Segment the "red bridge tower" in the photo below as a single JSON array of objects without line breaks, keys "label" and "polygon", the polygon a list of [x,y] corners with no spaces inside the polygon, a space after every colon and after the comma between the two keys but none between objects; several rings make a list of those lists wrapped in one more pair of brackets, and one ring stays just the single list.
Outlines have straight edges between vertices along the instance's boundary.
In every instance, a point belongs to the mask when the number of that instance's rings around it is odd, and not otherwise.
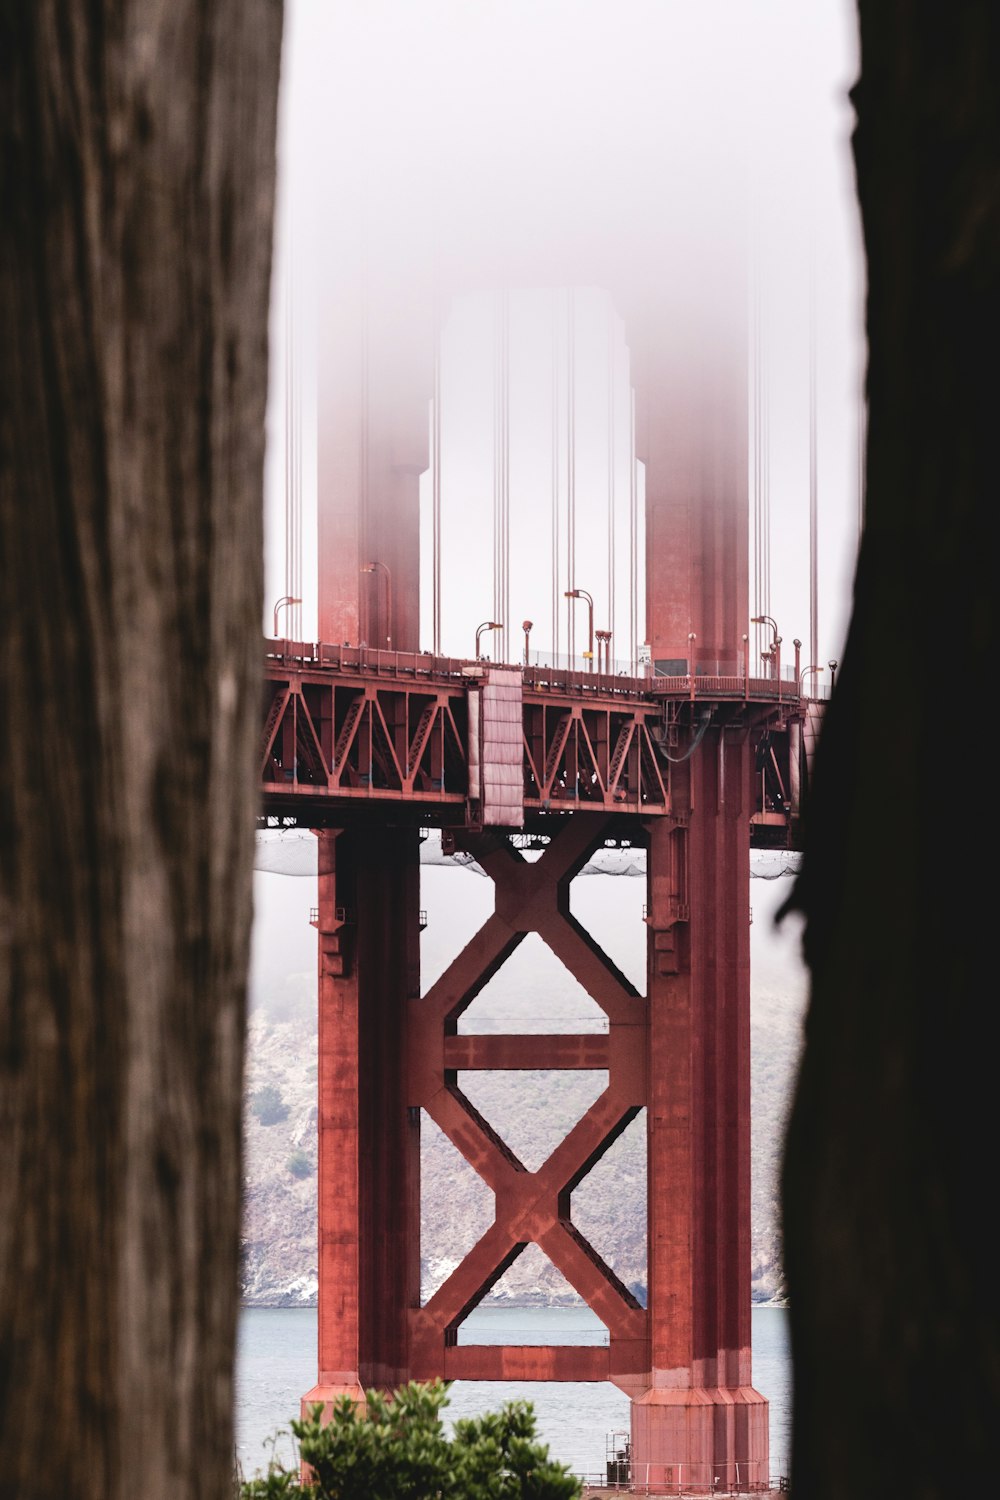
[{"label": "red bridge tower", "polygon": [[[749,856],[752,842],[791,844],[800,774],[788,764],[788,730],[803,718],[798,686],[750,676],[745,360],[679,360],[671,353],[677,308],[644,306],[643,319],[622,299],[637,395],[639,453],[646,466],[647,630],[659,676],[641,679],[463,662],[418,654],[418,477],[426,465],[433,334],[407,307],[365,301],[354,286],[340,298],[324,326],[319,435],[319,643],[272,642],[262,761],[268,813],[316,830],[319,844],[319,1338],[317,1379],[303,1406],[416,1378],[614,1381],[632,1400],[632,1479],[636,1487],[764,1486],[768,1480],[768,1408],[751,1375]],[[537,1243],[611,1332],[607,1347],[478,1347],[457,1343],[457,1326],[530,1242]],[[482,1069],[579,1068],[607,1070],[609,1086],[537,1172],[529,1172],[459,1090],[460,1071]],[[606,1034],[459,1035],[458,1017],[529,932],[537,932],[607,1015]],[[643,1308],[572,1223],[571,1192],[643,1107],[648,1129],[648,1300]],[[496,1221],[426,1304],[420,1302],[419,1111],[426,1110],[496,1194]],[[475,858],[495,883],[495,912],[426,994],[420,988],[419,830],[430,825]],[[646,848],[646,992],[640,996],[569,911],[569,881],[608,838]],[[530,833],[545,845],[537,863],[523,860],[511,836]],[[384,561],[383,577],[362,571],[372,556]],[[765,797],[775,776],[782,796]]]}]

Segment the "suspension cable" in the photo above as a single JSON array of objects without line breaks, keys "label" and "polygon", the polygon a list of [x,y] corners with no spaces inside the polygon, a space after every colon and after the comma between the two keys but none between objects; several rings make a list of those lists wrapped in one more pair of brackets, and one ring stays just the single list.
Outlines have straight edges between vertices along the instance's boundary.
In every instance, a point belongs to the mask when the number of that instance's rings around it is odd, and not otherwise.
[{"label": "suspension cable", "polygon": [[[359,528],[361,554],[366,560],[372,556],[369,528],[370,446],[370,334],[368,261],[366,255],[362,261],[361,282],[361,415],[359,438],[360,456],[360,509]],[[359,628],[362,642],[368,642],[373,636],[372,586],[375,581],[375,574],[367,576],[368,587],[364,592],[364,607],[359,609]]]},{"label": "suspension cable", "polygon": [[[607,395],[608,512],[608,625],[611,642],[615,641],[615,590],[616,558],[615,548],[616,532],[615,516],[616,406],[615,401],[616,353],[614,305],[609,298],[608,308]],[[606,670],[611,671],[610,658],[606,664]],[[610,657],[610,642],[607,650]]]},{"label": "suspension cable", "polygon": [[441,327],[440,306],[436,298],[434,322],[434,359],[432,415],[432,648],[435,655],[441,654],[441,614],[442,610],[441,579],[441,428],[442,424],[441,349]]},{"label": "suspension cable", "polygon": [[[754,614],[762,617],[770,614],[770,394],[764,329],[766,308],[764,265],[761,249],[760,218],[755,214],[752,254],[753,278],[751,325],[752,329],[752,414],[754,461],[753,489],[754,529]],[[752,656],[755,668],[765,643],[770,646],[770,639],[764,635],[765,625],[756,625]]]},{"label": "suspension cable", "polygon": [[558,665],[560,638],[560,520],[559,516],[560,478],[559,448],[560,444],[559,423],[560,390],[559,385],[559,327],[557,294],[553,294],[551,306],[551,564],[552,640],[553,666]]},{"label": "suspension cable", "polygon": [[[577,587],[575,573],[575,416],[575,291],[571,287],[567,293],[567,556],[568,590]],[[570,667],[575,667],[575,616],[573,599],[567,599],[567,643]]]},{"label": "suspension cable", "polygon": [[493,589],[492,620],[498,620],[500,605],[500,497],[499,472],[499,356],[500,292],[496,294],[493,312],[493,363],[492,386],[493,408],[492,487],[492,517]]},{"label": "suspension cable", "polygon": [[510,612],[510,294],[506,288],[502,294],[501,315],[501,431],[501,514],[502,518],[501,537],[501,582],[500,612],[496,617],[503,627],[499,635],[499,660],[508,661],[510,657],[509,644],[512,638]]},{"label": "suspension cable", "polygon": [[290,226],[286,252],[287,257],[284,281],[285,323],[284,353],[285,373],[284,387],[285,531],[285,596],[296,601],[289,609],[289,633],[294,638],[301,637],[301,574],[302,570],[301,481],[301,424],[296,317],[296,288],[294,270],[294,236],[292,230],[292,211],[288,210]]},{"label": "suspension cable", "polygon": [[631,674],[635,676],[638,671],[638,500],[636,436],[636,400],[635,389],[630,380],[630,449],[629,482],[629,641]]},{"label": "suspension cable", "polygon": [[815,254],[811,244],[809,274],[809,587],[810,609],[810,663],[818,662],[818,498],[817,471],[817,346]]}]

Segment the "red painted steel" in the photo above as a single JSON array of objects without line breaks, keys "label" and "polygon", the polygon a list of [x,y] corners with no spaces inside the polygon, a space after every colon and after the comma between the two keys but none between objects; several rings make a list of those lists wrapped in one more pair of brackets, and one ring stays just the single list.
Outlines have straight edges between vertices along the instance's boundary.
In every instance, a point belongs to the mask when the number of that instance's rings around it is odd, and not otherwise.
[{"label": "red painted steel", "polygon": [[[435,731],[462,768],[468,668],[432,658],[410,674],[397,663],[373,678],[369,667],[314,650],[278,654],[269,665],[270,693],[262,737],[266,806],[278,809],[290,791],[304,797],[310,818],[325,803],[343,826],[320,833],[319,954],[320,1303],[318,1381],[302,1404],[415,1378],[611,1380],[633,1397],[633,1461],[652,1470],[731,1471],[767,1479],[767,1407],[751,1382],[749,1260],[749,966],[748,853],[760,787],[782,772],[772,724],[784,710],[771,697],[690,698],[686,680],[656,698],[645,688],[593,690],[581,703],[567,683],[522,682],[525,811],[549,841],[537,862],[524,861],[504,830],[478,831],[468,788],[434,784],[444,761],[427,759]],[[432,798],[453,799],[452,845],[469,851],[495,883],[495,911],[425,997],[420,997],[418,832],[397,822],[412,797],[423,817]],[[538,1244],[610,1331],[607,1348],[482,1347],[457,1343],[459,1324],[531,1241]],[[529,1172],[460,1091],[457,1078],[466,1069],[605,1069],[608,1087],[538,1171]],[[607,1015],[607,1034],[459,1036],[457,1019],[529,932],[536,932]],[[571,1193],[642,1107],[647,1107],[649,1308],[643,1309],[572,1223]],[[495,1222],[425,1306],[419,1306],[419,1113],[424,1109],[495,1194]],[[647,849],[647,995],[640,998],[569,912],[569,883],[593,852],[624,828]],[[541,807],[538,766],[552,762],[569,768],[567,726],[595,716],[606,727],[589,764],[604,777],[596,807],[577,799],[571,815]],[[614,744],[642,732],[656,758],[659,802],[603,805],[615,782]],[[392,823],[356,821],[359,793],[368,806],[375,791]],[[364,755],[347,753],[364,736]],[[707,703],[716,722],[703,728]]]},{"label": "red painted steel", "polygon": [[[752,1385],[749,1272],[749,849],[794,846],[811,742],[800,685],[749,676],[745,363],[739,289],[716,297],[717,277],[661,295],[646,285],[617,298],[634,362],[639,454],[646,466],[647,633],[659,674],[645,679],[458,661],[418,651],[418,476],[425,466],[433,356],[431,301],[386,285],[365,288],[360,265],[327,295],[319,386],[319,643],[269,642],[260,755],[263,822],[319,829],[319,1338],[317,1383],[304,1403],[415,1378],[611,1380],[632,1397],[632,1475],[709,1490],[720,1480],[756,1487],[768,1482],[767,1404]],[[608,1347],[485,1347],[458,1343],[461,1322],[529,1243],[537,1243],[608,1328]],[[606,1034],[459,1036],[458,1018],[529,933],[536,933],[606,1014]],[[606,1070],[606,1089],[536,1171],[529,1171],[458,1087],[464,1070],[554,1068]],[[572,1222],[572,1192],[643,1108],[648,1152],[648,1306],[643,1308]],[[419,1295],[419,1122],[422,1110],[449,1138],[496,1196],[495,1221],[423,1307]],[[639,996],[570,912],[569,882],[607,839],[631,842],[647,850],[647,994]],[[469,851],[495,884],[495,910],[425,996],[419,985],[419,828],[442,827],[451,847]],[[538,861],[524,860],[512,839],[521,828],[545,846]]]},{"label": "red painted steel", "polygon": [[407,1065],[406,1008],[419,991],[419,845],[416,830],[384,829],[319,833],[319,1080],[319,1270],[318,1381],[303,1399],[303,1408],[349,1394],[360,1400],[372,1385],[391,1389],[409,1378],[408,1315],[419,1299],[419,1126],[404,1103]]},{"label": "red painted steel", "polygon": [[747,737],[720,733],[706,735],[698,755],[678,767],[673,786],[676,805],[689,804],[685,818],[651,826],[648,859],[648,977],[650,1104],[648,1114],[648,1298],[650,1357],[644,1389],[632,1406],[632,1452],[637,1463],[688,1467],[689,1473],[722,1463],[759,1482],[768,1477],[767,1402],[752,1388],[750,1322],[749,918],[746,817],[752,767]]}]

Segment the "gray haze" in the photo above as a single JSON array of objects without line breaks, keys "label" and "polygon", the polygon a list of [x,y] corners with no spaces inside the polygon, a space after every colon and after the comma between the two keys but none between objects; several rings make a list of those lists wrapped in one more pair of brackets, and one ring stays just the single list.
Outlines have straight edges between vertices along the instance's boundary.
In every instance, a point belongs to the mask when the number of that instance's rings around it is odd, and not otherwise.
[{"label": "gray haze", "polygon": [[[820,657],[838,656],[846,629],[858,523],[858,434],[863,357],[863,280],[849,143],[856,48],[853,9],[839,0],[766,0],[762,3],[554,3],[471,5],[458,0],[290,0],[283,80],[269,449],[266,630],[275,598],[294,590],[305,602],[286,623],[309,638],[315,630],[315,432],[314,359],[323,328],[323,299],[363,251],[371,280],[404,311],[430,267],[456,287],[442,341],[443,648],[471,655],[474,626],[493,611],[490,543],[493,297],[501,280],[519,287],[511,308],[511,619],[534,618],[536,646],[552,648],[551,561],[542,515],[550,500],[548,377],[553,320],[565,319],[566,287],[575,287],[578,367],[576,577],[594,595],[599,621],[613,626],[617,656],[628,655],[627,495],[629,482],[628,361],[621,322],[606,293],[612,279],[637,295],[649,286],[675,298],[678,331],[686,315],[694,331],[685,356],[694,359],[703,309],[691,301],[730,265],[752,261],[761,310],[766,434],[750,464],[764,474],[770,518],[768,554],[757,561],[750,602],[774,616],[785,639],[809,640],[809,309],[815,307]],[[286,548],[284,513],[290,454],[302,509],[301,537]],[[424,607],[429,609],[428,525],[424,525]],[[297,418],[287,420],[286,375],[290,369]],[[405,358],[405,315],[399,318],[400,359]],[[609,487],[617,497],[609,533]]]}]

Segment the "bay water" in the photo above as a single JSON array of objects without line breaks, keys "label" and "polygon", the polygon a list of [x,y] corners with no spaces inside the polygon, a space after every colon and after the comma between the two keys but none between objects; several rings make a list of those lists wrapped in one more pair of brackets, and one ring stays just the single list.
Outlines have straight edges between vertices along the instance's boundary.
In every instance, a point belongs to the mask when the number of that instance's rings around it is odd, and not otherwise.
[{"label": "bay water", "polygon": [[[300,1399],[316,1382],[317,1314],[315,1308],[246,1308],[241,1312],[237,1356],[236,1455],[244,1479],[265,1470],[272,1457],[290,1468],[297,1463],[297,1450],[288,1422],[299,1413]],[[495,1382],[455,1381],[443,1415],[446,1428],[456,1419],[496,1410],[506,1400],[524,1398],[533,1404],[539,1438],[547,1444],[551,1456],[591,1483],[604,1482],[606,1462],[629,1428],[629,1399],[611,1383]],[[518,1307],[489,1305],[476,1308],[462,1324],[460,1341],[483,1344],[586,1344],[606,1341],[606,1332],[586,1306]],[[760,1303],[752,1308],[753,1385],[769,1402],[771,1477],[788,1473],[791,1373],[786,1308]]]}]

